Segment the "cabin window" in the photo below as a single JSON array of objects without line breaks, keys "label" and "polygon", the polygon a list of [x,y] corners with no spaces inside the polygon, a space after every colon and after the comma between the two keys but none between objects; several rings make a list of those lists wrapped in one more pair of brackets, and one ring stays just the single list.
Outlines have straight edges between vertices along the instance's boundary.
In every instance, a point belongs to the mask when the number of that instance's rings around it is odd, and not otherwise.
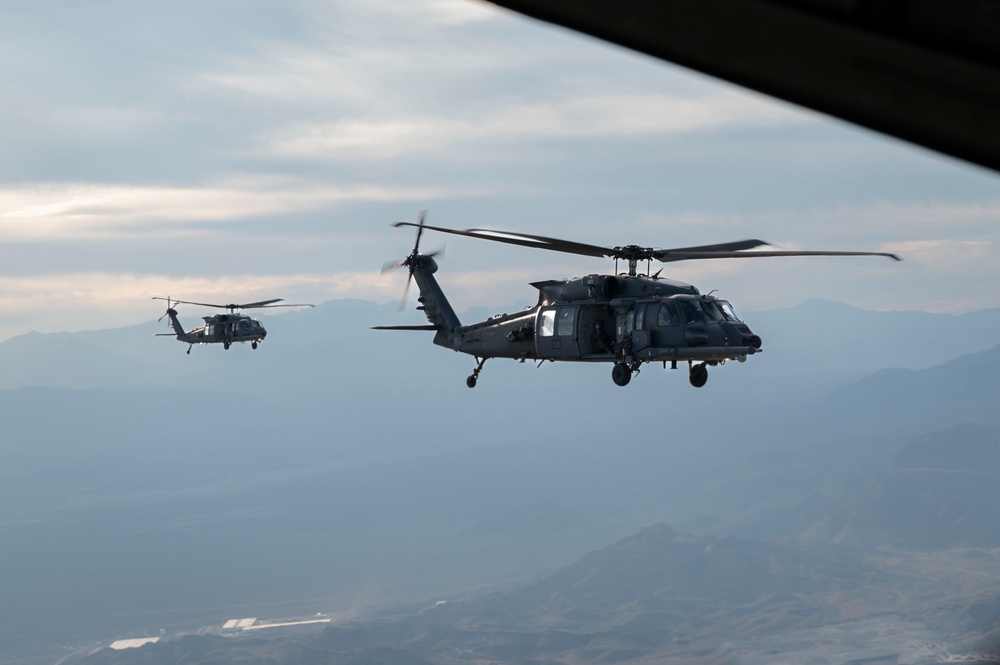
[{"label": "cabin window", "polygon": [[554,335],[555,325],[555,310],[543,310],[541,313],[541,322],[539,334],[542,337],[551,337]]},{"label": "cabin window", "polygon": [[670,303],[662,303],[659,309],[658,318],[658,325],[662,327],[667,326],[674,326],[678,324],[678,319]]},{"label": "cabin window", "polygon": [[576,307],[567,307],[565,308],[560,308],[557,326],[557,334],[560,336],[572,336],[575,332],[575,319]]}]

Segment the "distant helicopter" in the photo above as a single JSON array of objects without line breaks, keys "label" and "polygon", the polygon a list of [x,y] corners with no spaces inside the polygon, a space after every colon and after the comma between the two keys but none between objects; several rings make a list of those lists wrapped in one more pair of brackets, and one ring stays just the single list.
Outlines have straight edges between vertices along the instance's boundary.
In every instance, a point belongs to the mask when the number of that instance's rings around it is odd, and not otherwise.
[{"label": "distant helicopter", "polygon": [[[223,305],[193,302],[153,296],[154,300],[167,300],[167,311],[158,321],[168,316],[174,333],[161,333],[156,336],[175,336],[177,340],[190,344],[186,354],[190,354],[193,344],[222,343],[224,349],[228,350],[233,342],[250,342],[253,349],[257,348],[267,335],[267,331],[259,321],[246,315],[235,313],[239,310],[282,307],[314,307],[310,304],[273,304],[283,301],[279,298],[251,303]],[[177,316],[177,311],[172,307],[177,304],[188,304],[229,310],[228,313],[202,317],[205,322],[204,326],[185,332]]]},{"label": "distant helicopter", "polygon": [[[696,287],[649,272],[653,258],[664,263],[684,260],[792,256],[881,256],[900,261],[894,253],[873,252],[749,250],[769,244],[758,239],[671,249],[656,249],[634,245],[603,247],[541,236],[482,229],[459,230],[426,225],[423,212],[418,223],[396,222],[394,227],[411,226],[417,228],[415,247],[405,259],[384,264],[383,270],[408,268],[404,303],[411,279],[415,279],[420,292],[418,310],[424,311],[430,325],[373,326],[381,330],[434,330],[434,344],[474,356],[478,364],[465,382],[469,388],[475,387],[484,363],[491,358],[543,361],[612,362],[612,380],[619,386],[626,386],[644,363],[659,362],[676,370],[678,362],[688,362],[690,385],[703,388],[708,378],[708,369],[734,359],[740,362],[762,350],[762,342],[738,316],[728,301],[700,293]],[[434,277],[438,267],[433,255],[418,252],[424,229],[457,235],[586,256],[614,258],[617,274],[619,261],[627,262],[628,272],[614,275],[593,274],[578,278],[532,282],[539,293],[538,304],[517,313],[500,315],[478,323],[462,325]],[[636,274],[639,262],[647,262],[646,275]]]}]

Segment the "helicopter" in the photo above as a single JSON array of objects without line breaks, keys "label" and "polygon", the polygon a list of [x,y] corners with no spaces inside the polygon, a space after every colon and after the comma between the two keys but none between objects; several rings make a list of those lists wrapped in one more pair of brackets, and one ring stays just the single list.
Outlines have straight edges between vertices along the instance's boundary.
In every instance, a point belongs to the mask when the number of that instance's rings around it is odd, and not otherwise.
[{"label": "helicopter", "polygon": [[[249,316],[237,313],[237,310],[284,307],[314,307],[310,304],[275,304],[283,301],[279,298],[250,303],[225,305],[193,302],[153,296],[153,300],[166,300],[167,310],[158,321],[168,316],[173,333],[161,333],[156,336],[175,336],[178,341],[189,343],[187,354],[190,354],[193,344],[222,343],[225,350],[229,349],[233,342],[250,342],[253,350],[266,338],[267,331],[259,321]],[[217,314],[203,317],[205,324],[186,333],[177,316],[177,312],[173,306],[178,304],[187,304],[228,310],[228,313]]]},{"label": "helicopter", "polygon": [[[660,249],[631,245],[604,247],[537,235],[482,229],[461,230],[427,225],[422,212],[418,222],[396,222],[393,227],[416,227],[416,241],[412,252],[401,260],[384,264],[382,271],[405,268],[409,271],[403,297],[404,304],[411,280],[416,280],[420,294],[417,308],[426,314],[429,325],[372,326],[379,330],[423,330],[435,332],[434,344],[473,356],[478,364],[465,381],[473,389],[488,358],[508,358],[539,363],[562,361],[612,363],[612,381],[624,388],[645,363],[658,362],[677,370],[678,363],[687,362],[690,384],[698,389],[708,383],[708,369],[732,360],[741,362],[762,351],[762,341],[738,316],[730,303],[711,294],[702,294],[695,286],[659,276],[663,268],[650,275],[653,258],[664,263],[686,260],[796,256],[879,256],[901,261],[899,256],[886,252],[753,250],[770,244],[757,239],[670,249]],[[578,278],[532,282],[539,293],[537,304],[517,313],[499,315],[471,325],[462,325],[435,278],[438,267],[433,253],[421,254],[418,247],[424,230],[573,254],[615,259],[615,275],[593,274]],[[619,261],[627,264],[627,272],[618,273]],[[646,274],[637,273],[641,262],[646,262]]]}]

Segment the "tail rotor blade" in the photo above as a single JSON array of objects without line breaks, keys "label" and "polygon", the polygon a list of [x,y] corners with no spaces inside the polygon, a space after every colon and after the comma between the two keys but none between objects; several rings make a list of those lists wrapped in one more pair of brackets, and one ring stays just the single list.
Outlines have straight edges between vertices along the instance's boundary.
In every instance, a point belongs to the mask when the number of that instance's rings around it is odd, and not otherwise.
[{"label": "tail rotor blade", "polygon": [[405,260],[400,260],[396,261],[389,261],[384,263],[380,272],[381,276],[388,272],[398,269],[405,266]]},{"label": "tail rotor blade", "polygon": [[[168,314],[172,306],[171,303],[171,297],[169,296],[165,299],[167,303],[167,310],[156,322],[161,322]],[[161,298],[153,298],[156,299],[163,299]]]},{"label": "tail rotor blade", "polygon": [[420,212],[418,223],[418,228],[414,250],[414,253],[417,253],[424,228],[425,224],[425,220],[427,211],[425,210]]},{"label": "tail rotor blade", "polygon": [[404,292],[401,300],[399,306],[398,310],[401,311],[405,308],[408,296],[408,293],[412,279],[412,271],[408,275],[406,283],[404,288]]}]

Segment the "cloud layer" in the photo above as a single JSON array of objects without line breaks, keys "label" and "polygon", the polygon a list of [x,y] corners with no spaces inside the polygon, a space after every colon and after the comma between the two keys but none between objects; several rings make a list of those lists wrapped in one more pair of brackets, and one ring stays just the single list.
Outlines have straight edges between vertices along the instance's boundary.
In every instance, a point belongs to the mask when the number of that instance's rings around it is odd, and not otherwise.
[{"label": "cloud layer", "polygon": [[[829,261],[741,262],[670,266],[674,276],[731,292],[755,309],[782,306],[816,295],[870,307],[954,310],[1000,305],[996,252],[1000,197],[996,177],[819,116],[473,0],[306,2],[284,5],[230,0],[216,3],[179,2],[167,9],[129,4],[11,6],[0,10],[0,116],[6,159],[0,162],[0,320],[0,334],[95,327],[149,319],[148,297],[169,294],[190,299],[397,297],[403,279],[377,276],[380,264],[409,252],[412,236],[387,225],[428,208],[436,224],[522,230],[598,244],[677,246],[758,236],[787,248],[888,250],[906,255],[903,267]],[[440,274],[460,308],[478,304],[502,307],[535,299],[527,281],[608,270],[612,265],[452,238]]]}]

